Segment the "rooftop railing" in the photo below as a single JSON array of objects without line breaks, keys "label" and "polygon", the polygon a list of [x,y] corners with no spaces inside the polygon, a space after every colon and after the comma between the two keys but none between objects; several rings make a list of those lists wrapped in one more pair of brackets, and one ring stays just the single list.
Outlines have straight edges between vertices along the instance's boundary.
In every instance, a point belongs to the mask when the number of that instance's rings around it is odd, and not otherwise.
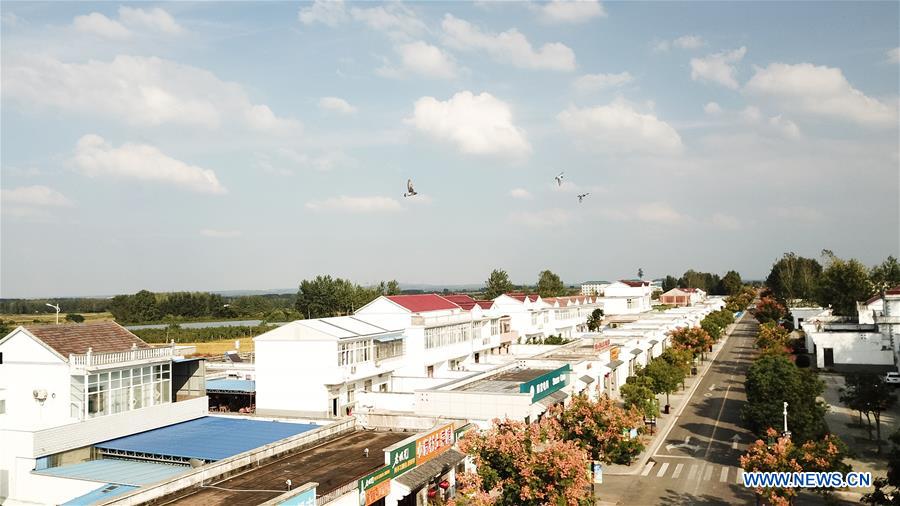
[{"label": "rooftop railing", "polygon": [[86,354],[69,354],[69,362],[71,366],[86,367],[99,366],[146,360],[170,358],[176,356],[176,349],[174,345],[162,347],[144,348],[138,348],[134,344],[131,350],[116,352],[104,352],[94,353],[90,347]]}]

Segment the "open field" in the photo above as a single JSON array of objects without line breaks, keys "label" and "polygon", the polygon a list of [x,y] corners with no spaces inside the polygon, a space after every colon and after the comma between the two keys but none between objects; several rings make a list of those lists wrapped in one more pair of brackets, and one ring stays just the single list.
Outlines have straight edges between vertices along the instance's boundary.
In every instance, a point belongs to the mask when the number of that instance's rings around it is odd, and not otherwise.
[{"label": "open field", "polygon": [[[221,355],[228,351],[235,349],[235,343],[236,339],[225,339],[216,341],[192,343],[178,343],[181,345],[195,346],[197,354]],[[253,345],[251,337],[240,338],[241,343],[240,352],[251,352]]]},{"label": "open field", "polygon": [[[0,314],[0,319],[4,322],[12,322],[13,326],[32,324],[52,324],[56,322],[56,312],[51,313],[23,314]],[[85,321],[96,321],[113,320],[113,316],[107,311],[102,313],[80,313],[85,319]],[[65,317],[67,313],[61,312],[59,316],[60,324],[66,323]]]}]

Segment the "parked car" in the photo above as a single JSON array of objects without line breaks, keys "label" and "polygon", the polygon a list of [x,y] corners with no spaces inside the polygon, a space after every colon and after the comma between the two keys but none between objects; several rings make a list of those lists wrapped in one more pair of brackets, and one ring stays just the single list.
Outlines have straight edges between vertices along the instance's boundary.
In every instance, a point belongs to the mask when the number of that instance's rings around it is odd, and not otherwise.
[{"label": "parked car", "polygon": [[889,384],[900,385],[900,372],[888,372],[884,378],[884,382]]}]

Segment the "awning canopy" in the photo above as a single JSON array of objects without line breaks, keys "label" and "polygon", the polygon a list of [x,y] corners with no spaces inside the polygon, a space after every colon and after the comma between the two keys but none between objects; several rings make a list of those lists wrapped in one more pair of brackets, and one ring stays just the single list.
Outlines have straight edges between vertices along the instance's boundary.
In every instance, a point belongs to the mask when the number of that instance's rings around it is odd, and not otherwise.
[{"label": "awning canopy", "polygon": [[374,338],[374,341],[381,343],[397,341],[403,339],[404,336],[401,333],[396,335],[380,336]]},{"label": "awning canopy", "polygon": [[613,370],[614,370],[625,362],[618,360],[613,360],[607,364],[607,367]]},{"label": "awning canopy", "polygon": [[548,408],[554,405],[564,401],[569,395],[562,391],[557,391],[548,395],[540,400],[536,402]]},{"label": "awning canopy", "polygon": [[396,478],[395,481],[413,491],[425,486],[434,478],[447,472],[464,459],[466,455],[453,448],[451,448],[440,455],[420,465],[413,468]]},{"label": "awning canopy", "polygon": [[655,340],[651,340],[648,342],[652,345],[655,345],[659,343],[659,341]]},{"label": "awning canopy", "polygon": [[631,354],[636,356],[642,353],[643,351],[639,349],[632,349],[631,352]]},{"label": "awning canopy", "polygon": [[586,375],[580,378],[581,381],[587,384],[589,384],[595,381],[594,378]]}]

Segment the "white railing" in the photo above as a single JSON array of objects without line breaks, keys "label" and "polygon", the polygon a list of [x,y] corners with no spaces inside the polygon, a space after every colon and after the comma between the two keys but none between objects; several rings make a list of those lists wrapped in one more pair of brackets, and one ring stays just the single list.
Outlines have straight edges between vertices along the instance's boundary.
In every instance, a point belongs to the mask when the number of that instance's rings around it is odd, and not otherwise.
[{"label": "white railing", "polygon": [[413,325],[422,325],[426,327],[431,327],[463,323],[469,323],[473,321],[472,315],[467,312],[463,313],[425,317],[419,316],[413,316]]},{"label": "white railing", "polygon": [[89,348],[87,353],[83,354],[69,354],[69,365],[85,367],[98,366],[153,359],[170,358],[175,356],[175,348],[171,346],[164,347],[144,348],[139,348],[133,347],[130,351],[114,352],[95,353]]},{"label": "white railing", "polygon": [[358,486],[358,481],[355,480],[344,485],[339,488],[317,498],[316,500],[317,506],[322,506],[344,495],[357,490]]}]

